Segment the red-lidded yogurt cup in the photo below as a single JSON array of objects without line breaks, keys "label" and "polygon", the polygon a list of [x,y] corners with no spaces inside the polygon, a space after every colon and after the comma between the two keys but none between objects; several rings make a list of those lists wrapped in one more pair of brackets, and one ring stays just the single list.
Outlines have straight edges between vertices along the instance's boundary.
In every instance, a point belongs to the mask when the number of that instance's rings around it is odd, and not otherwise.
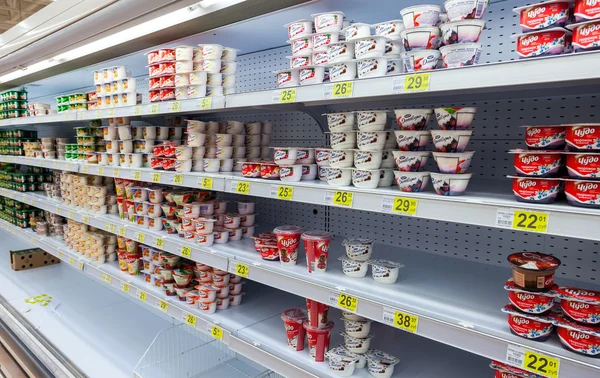
[{"label": "red-lidded yogurt cup", "polygon": [[563,161],[561,153],[557,151],[527,151],[518,149],[516,150],[510,150],[509,153],[514,155],[514,166],[518,176],[552,177],[557,176],[563,166]]},{"label": "red-lidded yogurt cup", "polygon": [[560,305],[563,313],[576,322],[588,325],[596,326],[600,325],[600,292],[572,287],[561,287],[553,290],[553,292],[560,301]]},{"label": "red-lidded yogurt cup", "polygon": [[306,300],[306,304],[308,316],[308,323],[312,326],[317,327],[321,327],[325,326],[328,322],[328,314],[329,306],[324,304],[307,298]]},{"label": "red-lidded yogurt cup", "polygon": [[579,151],[583,150],[600,151],[600,124],[575,124],[571,125],[568,125],[566,131],[566,140],[568,149],[572,151]]},{"label": "red-lidded yogurt cup", "polygon": [[512,187],[516,200],[520,202],[531,202],[547,204],[548,203],[553,203],[563,190],[563,183],[560,179],[556,178],[526,177],[508,176],[507,177],[512,179]]},{"label": "red-lidded yogurt cup", "polygon": [[285,327],[288,346],[292,347],[295,351],[300,351],[304,350],[305,334],[305,329],[302,324],[307,320],[307,316],[303,309],[296,308],[288,309],[283,312],[281,316]]},{"label": "red-lidded yogurt cup", "polygon": [[563,347],[568,350],[589,357],[600,358],[600,352],[600,328],[596,326],[582,325],[571,321],[561,314],[554,317],[554,323],[557,327],[557,333]]},{"label": "red-lidded yogurt cup", "polygon": [[570,14],[570,3],[573,1],[557,0],[550,0],[542,3],[515,8],[512,10],[520,15],[520,23],[523,32],[527,32],[554,27],[563,27],[566,23]]},{"label": "red-lidded yogurt cup", "polygon": [[575,22],[579,22],[596,19],[600,18],[600,2],[592,0],[575,0],[574,10]]},{"label": "red-lidded yogurt cup", "polygon": [[277,261],[281,258],[280,257],[277,245],[264,244],[260,244],[259,251],[263,260],[272,261]]},{"label": "red-lidded yogurt cup", "polygon": [[272,245],[277,246],[277,242],[275,234],[274,234],[270,232],[266,232],[268,233],[263,233],[252,236],[254,240],[254,246],[256,250],[260,252],[260,246],[264,244],[268,244]]},{"label": "red-lidded yogurt cup", "polygon": [[576,24],[569,25],[568,28],[573,31],[572,42],[573,48],[575,52],[596,50],[600,49],[600,20],[597,19],[592,21],[588,21]]},{"label": "red-lidded yogurt cup", "polygon": [[563,150],[566,144],[565,136],[566,132],[566,126],[523,126],[526,127],[525,140],[527,147],[531,150]]},{"label": "red-lidded yogurt cup", "polygon": [[572,179],[561,179],[565,185],[564,189],[569,205],[579,207],[600,208],[600,182],[598,181]]},{"label": "red-lidded yogurt cup", "polygon": [[600,153],[572,152],[566,152],[566,165],[569,176],[573,178],[594,179],[600,179]]},{"label": "red-lidded yogurt cup", "polygon": [[551,255],[533,252],[520,252],[509,255],[507,259],[512,266],[512,277],[516,285],[521,288],[534,291],[546,291],[552,288],[554,284],[555,271],[560,267],[561,261],[557,258]]},{"label": "red-lidded yogurt cup", "polygon": [[307,333],[307,337],[308,343],[309,353],[315,362],[323,362],[325,358],[325,354],[328,350],[330,342],[330,338],[334,325],[334,323],[330,321],[325,324],[320,328],[311,326],[308,322],[304,322],[303,325]]},{"label": "red-lidded yogurt cup", "polygon": [[277,238],[277,243],[279,254],[281,264],[288,265],[296,265],[298,258],[298,250],[302,229],[297,226],[288,225],[286,226],[281,226],[274,229],[273,232]]},{"label": "red-lidded yogurt cup", "polygon": [[280,177],[280,169],[281,167],[272,162],[268,162],[270,163],[261,163],[260,176],[261,178],[266,179],[279,179]]},{"label": "red-lidded yogurt cup", "polygon": [[[552,291],[548,292],[532,292],[524,290],[517,286],[512,278],[506,282],[504,287],[509,293],[507,294],[512,305],[522,312],[533,314],[544,314],[550,311],[554,304],[554,299],[555,295]],[[558,289],[558,285],[554,285],[551,289]]]},{"label": "red-lidded yogurt cup", "polygon": [[495,360],[490,363],[490,367],[495,370],[494,378],[543,378],[543,377],[516,367],[511,366],[507,364]]},{"label": "red-lidded yogurt cup", "polygon": [[242,176],[245,177],[250,177],[255,178],[260,177],[261,169],[261,163],[257,162],[243,162],[242,165]]},{"label": "red-lidded yogurt cup", "polygon": [[307,258],[308,273],[322,272],[326,271],[329,252],[329,248],[330,240],[334,237],[331,233],[324,231],[306,231],[301,236],[304,242],[304,247]]},{"label": "red-lidded yogurt cup", "polygon": [[554,327],[554,325],[550,316],[527,314],[520,312],[512,305],[508,304],[502,308],[502,311],[508,314],[508,323],[512,333],[523,338],[539,341],[545,341],[550,337]]},{"label": "red-lidded yogurt cup", "polygon": [[511,37],[516,38],[517,48],[516,46],[517,53],[520,58],[524,58],[555,55],[561,54],[570,50],[571,44],[571,32],[562,28],[551,28],[549,29],[521,34],[512,35]]}]

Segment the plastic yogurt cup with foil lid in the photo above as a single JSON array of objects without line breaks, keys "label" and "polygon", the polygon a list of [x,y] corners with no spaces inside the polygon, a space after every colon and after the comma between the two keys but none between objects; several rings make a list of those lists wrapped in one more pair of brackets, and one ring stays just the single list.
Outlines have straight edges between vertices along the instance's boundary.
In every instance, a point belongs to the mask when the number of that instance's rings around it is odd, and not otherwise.
[{"label": "plastic yogurt cup with foil lid", "polygon": [[523,313],[518,310],[512,305],[508,304],[502,308],[502,312],[509,314],[508,315],[508,323],[512,333],[518,336],[528,339],[539,341],[545,341],[550,337],[554,328],[553,319],[554,315],[538,315]]},{"label": "plastic yogurt cup with foil lid", "polygon": [[507,259],[512,266],[512,273],[515,284],[519,287],[529,290],[538,291],[542,291],[550,289],[553,285],[555,272],[561,265],[561,261],[556,257],[546,254],[534,252],[520,252],[509,255]]},{"label": "plastic yogurt cup with foil lid", "polygon": [[578,324],[571,321],[562,314],[554,316],[553,321],[554,325],[557,326],[557,333],[564,348],[573,352],[590,357],[600,357],[600,348],[597,347],[600,345],[600,328],[596,326]]},{"label": "plastic yogurt cup with foil lid", "polygon": [[392,261],[386,260],[370,260],[369,263],[372,267],[372,276],[375,281],[379,283],[386,284],[394,284],[397,280],[399,273],[400,268],[404,267],[404,265],[400,263]]},{"label": "plastic yogurt cup with foil lid", "polygon": [[367,238],[349,238],[343,240],[342,245],[345,246],[346,251],[346,255],[352,260],[359,261],[368,261],[372,253],[373,243],[373,239]]},{"label": "plastic yogurt cup with foil lid", "polygon": [[[554,299],[555,295],[552,291],[548,292],[533,292],[524,290],[517,286],[512,278],[510,278],[503,287],[509,292],[508,297],[512,305],[522,312],[533,314],[544,314],[551,310],[554,304]],[[551,289],[558,289],[558,285],[554,285]]]},{"label": "plastic yogurt cup with foil lid", "polygon": [[560,301],[560,305],[563,312],[569,318],[579,323],[597,326],[600,325],[600,292],[591,290],[575,288],[576,287],[558,287],[552,290],[552,292]]}]

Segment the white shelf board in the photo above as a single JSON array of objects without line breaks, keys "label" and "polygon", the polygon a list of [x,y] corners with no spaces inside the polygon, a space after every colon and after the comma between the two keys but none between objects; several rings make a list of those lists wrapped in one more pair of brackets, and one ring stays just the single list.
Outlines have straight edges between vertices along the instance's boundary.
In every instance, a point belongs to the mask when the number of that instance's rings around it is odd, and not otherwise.
[{"label": "white shelf board", "polygon": [[[333,194],[336,190],[353,193],[352,205],[346,208],[372,212],[387,213],[404,216],[414,216],[391,212],[391,207],[384,208],[383,203],[388,203],[398,197],[418,200],[415,217],[446,222],[453,222],[495,228],[501,228],[497,225],[498,211],[512,212],[518,210],[543,213],[548,215],[548,224],[546,234],[592,240],[600,240],[600,233],[596,232],[600,224],[600,209],[583,208],[570,206],[565,202],[559,202],[555,204],[541,204],[517,202],[511,192],[510,181],[506,178],[506,185],[490,185],[485,183],[478,185],[475,176],[463,196],[441,196],[436,194],[430,185],[426,192],[418,193],[402,193],[394,186],[388,188],[362,189],[353,186],[343,187],[333,187],[320,180],[293,182],[247,178],[238,173],[200,173],[192,172],[181,174],[182,182],[179,186],[195,188],[203,188],[203,179],[210,178],[208,189],[237,194],[236,187],[238,182],[249,183],[248,195],[276,199],[277,186],[293,187],[292,201],[329,206],[337,206],[332,203]],[[138,174],[142,181],[155,182],[167,185],[174,185],[176,172],[158,171],[147,168],[119,168],[43,159],[0,156],[0,162],[6,162],[39,166],[55,169],[64,169],[108,177],[118,177],[132,179]],[[505,229],[516,230],[509,227]]]},{"label": "white shelf board", "polygon": [[[556,336],[545,343],[526,340],[510,333],[505,315],[500,310],[508,301],[503,286],[510,274],[510,269],[485,265],[381,245],[375,245],[373,258],[383,258],[404,263],[406,267],[401,270],[399,281],[394,285],[377,284],[369,277],[362,279],[351,278],[342,274],[337,257],[344,253],[340,240],[335,240],[330,249],[329,269],[326,274],[309,274],[302,256],[299,265],[284,268],[277,262],[265,262],[254,249],[252,239],[243,240],[210,247],[193,246],[192,259],[201,262],[197,257],[214,256],[223,259],[223,265],[232,271],[238,262],[249,265],[249,279],[295,294],[325,303],[329,302],[330,295],[342,292],[355,296],[359,301],[356,313],[379,322],[383,321],[384,308],[390,308],[419,316],[419,328],[416,334],[492,359],[505,360],[508,344],[517,345],[561,359],[561,372],[583,378],[591,377],[600,373],[600,361],[572,353],[562,348]],[[17,192],[16,197],[43,209],[54,212],[62,208],[62,215],[81,221],[84,216],[81,211],[70,213],[56,201],[31,193],[21,194]],[[130,238],[136,238],[139,232],[149,235],[155,234],[112,216],[116,229],[127,224],[126,235]],[[165,250],[179,252],[169,245],[177,245],[178,236],[163,233],[165,240]],[[88,223],[99,228],[104,228],[106,217],[89,216]],[[560,279],[559,284],[578,287],[579,283]],[[600,286],[586,285],[587,289],[600,290]],[[0,189],[0,195],[16,193]],[[466,284],[463,277],[470,277],[472,285]]]}]

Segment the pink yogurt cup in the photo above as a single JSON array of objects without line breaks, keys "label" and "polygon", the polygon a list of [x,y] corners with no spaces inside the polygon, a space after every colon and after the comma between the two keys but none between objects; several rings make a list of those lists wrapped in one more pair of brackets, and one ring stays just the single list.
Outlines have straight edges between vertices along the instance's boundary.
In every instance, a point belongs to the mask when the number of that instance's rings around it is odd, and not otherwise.
[{"label": "pink yogurt cup", "polygon": [[288,309],[283,312],[281,316],[285,327],[288,346],[292,347],[295,351],[300,351],[304,350],[305,330],[302,324],[307,320],[307,316],[303,309],[294,308],[292,309]]},{"label": "pink yogurt cup", "polygon": [[286,226],[281,226],[274,229],[273,232],[276,236],[281,265],[296,265],[298,257],[298,248],[302,231],[301,227],[288,225]]},{"label": "pink yogurt cup", "polygon": [[315,362],[323,362],[324,360],[325,354],[329,348],[331,332],[334,326],[334,322],[328,322],[321,328],[311,326],[308,322],[304,322],[303,326],[306,331],[308,341],[309,353]]},{"label": "pink yogurt cup", "polygon": [[304,242],[304,247],[307,258],[307,267],[309,273],[322,272],[326,271],[329,252],[329,248],[330,240],[334,237],[331,233],[324,231],[309,231],[303,233],[301,236]]},{"label": "pink yogurt cup", "polygon": [[324,327],[328,322],[328,314],[329,306],[313,300],[306,298],[306,304],[308,315],[308,321],[309,325],[319,328],[320,327]]}]

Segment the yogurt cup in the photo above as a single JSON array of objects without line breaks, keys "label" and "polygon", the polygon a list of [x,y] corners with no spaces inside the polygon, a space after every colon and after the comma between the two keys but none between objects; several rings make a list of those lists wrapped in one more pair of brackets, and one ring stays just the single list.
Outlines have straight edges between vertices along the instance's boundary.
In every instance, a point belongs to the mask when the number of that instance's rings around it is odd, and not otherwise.
[{"label": "yogurt cup", "polygon": [[430,151],[392,151],[394,162],[397,168],[401,172],[416,172],[420,171],[425,165],[430,155]]},{"label": "yogurt cup", "polygon": [[318,32],[311,35],[312,41],[312,53],[317,52],[327,52],[327,45],[338,42],[339,35],[338,33],[324,32]]},{"label": "yogurt cup", "polygon": [[382,36],[387,38],[391,40],[400,40],[401,38],[400,34],[405,28],[404,24],[402,20],[392,20],[370,25],[375,29],[374,32],[376,36]]},{"label": "yogurt cup", "polygon": [[291,46],[293,56],[300,56],[310,54],[312,54],[313,50],[313,42],[312,35],[308,35],[310,36],[296,38],[292,40],[287,41]]},{"label": "yogurt cup", "polygon": [[433,143],[437,152],[464,152],[472,134],[472,130],[431,130],[432,139]]},{"label": "yogurt cup", "polygon": [[376,188],[379,184],[381,173],[379,169],[372,170],[358,169],[352,169],[352,183],[355,187],[367,189],[372,189]]},{"label": "yogurt cup", "polygon": [[528,148],[532,150],[563,150],[566,144],[565,134],[566,136],[566,126],[522,126],[526,128],[525,135],[525,142]]},{"label": "yogurt cup", "polygon": [[383,151],[370,151],[354,150],[354,156],[353,160],[354,166],[358,169],[378,169],[381,167],[383,155]]},{"label": "yogurt cup", "polygon": [[557,333],[564,349],[589,357],[600,357],[600,352],[597,347],[600,343],[600,332],[597,327],[589,325],[584,325],[573,322],[561,315],[558,315],[553,318],[553,323],[557,328]]},{"label": "yogurt cup", "polygon": [[312,326],[307,322],[302,325],[306,329],[309,351],[309,353],[315,362],[323,362],[325,358],[325,354],[329,347],[331,333],[333,329],[334,323],[332,322],[327,322],[324,326],[320,328]]},{"label": "yogurt cup", "polygon": [[322,66],[310,66],[306,67],[302,67],[298,69],[298,76],[300,85],[318,84],[322,83],[325,77],[325,68]]},{"label": "yogurt cup", "polygon": [[478,43],[482,31],[485,26],[485,21],[476,19],[469,19],[465,20],[459,20],[445,23],[439,26],[442,34],[442,42],[444,45],[448,45],[460,43]]},{"label": "yogurt cup", "polygon": [[312,54],[307,54],[309,55],[295,56],[290,56],[286,57],[290,60],[290,67],[291,69],[300,68],[308,66],[312,66]]},{"label": "yogurt cup", "polygon": [[583,1],[579,0],[575,1],[574,10],[575,22],[581,22],[585,21],[594,20],[600,18],[600,6],[597,2],[589,1]]},{"label": "yogurt cup", "polygon": [[525,290],[517,286],[512,278],[505,283],[504,287],[508,292],[508,297],[512,305],[521,312],[533,314],[545,314],[549,312],[554,305],[555,294],[551,291],[559,288],[555,284],[550,292],[533,292]]},{"label": "yogurt cup", "polygon": [[362,38],[357,38],[355,41],[355,57],[358,59],[363,59],[383,56],[385,52],[385,45],[387,41],[385,37],[375,36],[370,36]]},{"label": "yogurt cup", "polygon": [[507,305],[501,309],[502,311],[508,314],[508,323],[512,333],[518,336],[528,339],[539,341],[546,341],[551,336],[554,326],[550,317],[546,316],[521,313],[511,305]]},{"label": "yogurt cup", "polygon": [[339,113],[323,114],[326,116],[328,124],[330,131],[352,131],[354,125],[355,119],[355,112],[347,112],[345,113]]},{"label": "yogurt cup", "polygon": [[445,196],[458,196],[463,194],[465,190],[472,175],[471,173],[455,174],[447,174],[430,172],[430,175],[433,186],[437,194]]},{"label": "yogurt cup", "polygon": [[423,130],[427,125],[434,111],[430,109],[395,109],[394,111],[397,123],[401,131],[402,130]]},{"label": "yogurt cup", "polygon": [[536,151],[514,150],[510,150],[509,153],[514,155],[514,166],[518,176],[556,177],[564,165],[561,153],[557,151]]},{"label": "yogurt cup", "polygon": [[600,207],[600,203],[598,201],[600,194],[600,182],[596,181],[576,179],[561,179],[564,183],[564,189],[569,205],[579,207],[597,208]]},{"label": "yogurt cup", "polygon": [[274,229],[273,232],[277,238],[277,245],[281,264],[286,265],[296,265],[298,258],[298,250],[302,229],[297,226],[281,226]]},{"label": "yogurt cup", "polygon": [[552,28],[523,34],[511,35],[511,38],[516,38],[516,50],[519,58],[524,58],[562,54],[562,53],[566,52],[571,43],[571,32],[562,28]]},{"label": "yogurt cup", "polygon": [[440,19],[441,7],[437,5],[416,5],[404,8],[400,11],[405,28],[409,29],[422,26],[438,26]]},{"label": "yogurt cup", "polygon": [[302,37],[305,37],[312,34],[313,28],[313,22],[305,19],[300,19],[302,20],[295,21],[284,25],[288,32],[288,37],[290,40]]},{"label": "yogurt cup", "polygon": [[357,123],[359,130],[364,131],[381,131],[384,129],[387,122],[387,111],[383,110],[368,110],[366,111],[360,111],[356,112]]},{"label": "yogurt cup", "polygon": [[274,160],[275,164],[280,165],[288,165],[295,164],[297,159],[297,154],[298,148],[292,148],[274,147]]},{"label": "yogurt cup", "polygon": [[347,257],[354,261],[358,261],[363,262],[368,261],[372,253],[373,245],[373,240],[369,238],[351,238],[343,240],[342,244],[345,248]]},{"label": "yogurt cup", "polygon": [[276,77],[276,85],[278,88],[282,88],[294,86],[299,86],[299,69],[285,69],[283,70],[275,71]]},{"label": "yogurt cup", "polygon": [[446,108],[435,108],[435,115],[440,129],[445,130],[462,130],[468,128],[471,124],[474,118],[477,108],[473,107],[448,107]]},{"label": "yogurt cup", "polygon": [[592,151],[600,151],[600,144],[596,142],[600,139],[600,124],[573,124],[568,126],[567,125],[565,137],[568,149],[572,151],[579,151],[583,150]]},{"label": "yogurt cup", "polygon": [[448,21],[452,22],[452,21],[468,19],[481,19],[485,12],[486,8],[488,4],[487,0],[446,0],[444,3],[444,7],[446,11],[448,17]]},{"label": "yogurt cup", "polygon": [[424,150],[429,143],[431,138],[431,134],[428,130],[416,131],[409,131],[402,130],[398,131],[394,131],[395,136],[399,151],[419,151]]},{"label": "yogurt cup", "polygon": [[563,312],[569,319],[581,324],[593,326],[600,324],[600,292],[572,287],[554,287],[551,291],[560,301],[560,306]]},{"label": "yogurt cup", "polygon": [[513,12],[519,14],[519,22],[523,32],[528,32],[555,27],[564,27],[568,20],[571,1],[556,0],[552,0],[536,4],[513,8]]},{"label": "yogurt cup", "polygon": [[471,163],[472,157],[475,151],[465,151],[467,152],[448,153],[432,152],[433,157],[436,162],[439,169],[442,174],[461,174],[465,173],[468,169]]},{"label": "yogurt cup", "polygon": [[334,237],[331,233],[323,231],[307,231],[302,234],[301,237],[304,242],[304,247],[307,259],[307,265],[309,273],[320,273],[326,271],[329,252],[329,248],[330,240]]},{"label": "yogurt cup", "polygon": [[557,258],[553,256],[541,253],[527,252],[521,252],[509,255],[507,259],[512,266],[512,277],[516,286],[527,290],[536,291],[544,291],[553,287],[555,272],[561,265],[561,261]]},{"label": "yogurt cup", "polygon": [[357,73],[359,79],[371,78],[384,76],[387,74],[388,62],[388,58],[383,56],[374,57],[356,60],[357,64]]},{"label": "yogurt cup", "polygon": [[419,192],[424,191],[429,181],[430,176],[429,172],[402,172],[394,171],[395,179],[397,185],[400,191],[405,192]]},{"label": "yogurt cup", "polygon": [[369,349],[366,355],[367,363],[367,367],[369,372],[373,377],[380,378],[390,378],[393,374],[395,365],[399,363],[399,359],[384,352],[374,349]]},{"label": "yogurt cup", "polygon": [[287,310],[286,310],[281,314],[281,318],[285,327],[285,331],[287,339],[288,346],[297,351],[304,350],[304,339],[306,331],[302,325],[306,320],[308,318],[304,310],[297,308],[292,308]]},{"label": "yogurt cup", "polygon": [[426,71],[435,69],[437,67],[439,59],[441,58],[441,53],[437,50],[414,50],[402,54],[401,56],[404,69],[404,71],[408,73]]},{"label": "yogurt cup", "polygon": [[368,350],[370,345],[370,341],[373,337],[373,334],[368,334],[367,337],[361,338],[353,337],[343,332],[339,334],[342,335],[344,339],[344,345],[347,350],[353,353],[360,354],[365,354]]},{"label": "yogurt cup", "polygon": [[339,168],[327,167],[326,169],[327,179],[327,183],[332,186],[338,187],[343,186],[348,186],[351,184],[352,176],[352,168]]},{"label": "yogurt cup", "polygon": [[343,41],[342,42],[338,42],[327,45],[327,49],[328,61],[329,64],[350,61],[354,59],[355,53],[355,42]]},{"label": "yogurt cup", "polygon": [[563,153],[566,157],[566,165],[570,178],[588,179],[592,179],[592,180],[600,178],[600,155],[595,153],[575,152]]},{"label": "yogurt cup", "polygon": [[370,260],[369,263],[372,267],[372,276],[375,281],[382,284],[394,284],[397,280],[399,273],[399,269],[405,265],[396,262],[385,260]]},{"label": "yogurt cup", "polygon": [[551,203],[555,201],[559,194],[561,194],[563,190],[563,183],[560,179],[554,178],[528,177],[508,176],[507,177],[512,179],[512,188],[516,200],[520,202]]},{"label": "yogurt cup", "polygon": [[401,33],[402,39],[404,45],[405,51],[420,50],[436,50],[440,45],[441,41],[440,37],[441,33],[439,28],[435,26],[423,26],[418,28],[406,29]]},{"label": "yogurt cup", "polygon": [[481,52],[482,44],[472,43],[462,43],[460,44],[454,44],[440,47],[440,51],[442,55],[444,66],[448,68],[453,68],[473,65],[478,63]]},{"label": "yogurt cup", "polygon": [[363,23],[354,23],[349,26],[341,30],[341,33],[344,37],[344,41],[351,41],[355,39],[367,37],[371,36],[371,25]]},{"label": "yogurt cup", "polygon": [[359,278],[365,277],[368,270],[368,261],[356,261],[345,257],[341,257],[338,259],[342,261],[342,270],[345,275],[350,277]]},{"label": "yogurt cup", "polygon": [[328,359],[329,369],[337,375],[341,377],[347,377],[352,376],[356,368],[356,360],[349,360],[337,359],[332,357],[328,354],[325,355]]},{"label": "yogurt cup", "polygon": [[325,304],[306,298],[306,305],[308,316],[306,323],[314,327],[323,328],[327,328],[328,318],[329,306]]},{"label": "yogurt cup", "polygon": [[333,150],[347,150],[352,149],[356,147],[357,133],[350,131],[345,131],[343,132],[332,132],[329,134],[330,140],[330,145]]},{"label": "yogurt cup", "polygon": [[335,82],[353,80],[356,78],[357,68],[355,61],[343,61],[332,63],[330,60],[329,65],[329,77],[331,82]]},{"label": "yogurt cup", "polygon": [[314,25],[315,29],[318,33],[329,32],[338,32],[342,30],[343,24],[343,20],[345,16],[343,12],[339,11],[331,11],[328,12],[313,14],[311,16],[314,20]]},{"label": "yogurt cup", "polygon": [[366,151],[379,151],[383,150],[385,143],[387,138],[388,132],[384,131],[358,131],[357,134],[357,146],[359,150]]}]

